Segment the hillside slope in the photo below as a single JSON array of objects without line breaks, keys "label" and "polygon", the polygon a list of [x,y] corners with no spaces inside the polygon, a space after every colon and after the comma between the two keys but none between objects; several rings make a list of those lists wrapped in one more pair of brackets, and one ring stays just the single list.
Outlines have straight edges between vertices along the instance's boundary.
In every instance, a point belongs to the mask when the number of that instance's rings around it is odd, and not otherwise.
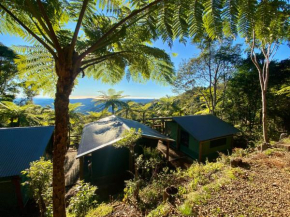
[{"label": "hillside slope", "polygon": [[[262,153],[251,149],[246,150],[236,149],[231,156],[223,156],[215,163],[211,163],[201,164],[195,163],[188,169],[177,172],[170,176],[173,182],[168,182],[166,186],[174,185],[179,191],[175,198],[174,202],[162,202],[164,188],[159,189],[153,184],[145,186],[140,192],[140,200],[135,202],[126,203],[119,201],[114,201],[105,205],[110,208],[110,213],[106,215],[95,215],[98,216],[161,216],[265,216],[289,216],[290,210],[290,153],[282,149],[274,148],[266,150]],[[167,178],[163,176],[167,181]]]}]

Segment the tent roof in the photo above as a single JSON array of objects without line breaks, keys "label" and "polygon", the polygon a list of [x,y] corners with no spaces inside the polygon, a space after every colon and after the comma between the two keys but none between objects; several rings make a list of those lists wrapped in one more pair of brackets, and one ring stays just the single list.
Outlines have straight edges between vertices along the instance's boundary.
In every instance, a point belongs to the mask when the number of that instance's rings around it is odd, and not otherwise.
[{"label": "tent roof", "polygon": [[0,131],[0,177],[6,177],[20,175],[22,170],[29,168],[30,162],[34,161],[39,160],[40,157],[44,155],[47,146],[52,136],[54,130],[54,126],[47,126],[45,127],[30,127],[8,128],[1,128]]},{"label": "tent roof", "polygon": [[102,148],[113,144],[122,139],[122,134],[132,128],[136,129],[136,132],[140,128],[142,132],[142,136],[145,137],[156,139],[174,141],[174,140],[169,138],[154,130],[147,126],[135,121],[122,118],[113,115],[89,124],[84,127],[80,144],[78,152],[77,158],[85,155]]},{"label": "tent roof", "polygon": [[235,134],[239,132],[239,130],[215,116],[211,115],[195,115],[193,116],[172,117],[174,118],[172,119],[176,122],[190,134],[196,139],[199,141],[203,141],[226,136]]}]

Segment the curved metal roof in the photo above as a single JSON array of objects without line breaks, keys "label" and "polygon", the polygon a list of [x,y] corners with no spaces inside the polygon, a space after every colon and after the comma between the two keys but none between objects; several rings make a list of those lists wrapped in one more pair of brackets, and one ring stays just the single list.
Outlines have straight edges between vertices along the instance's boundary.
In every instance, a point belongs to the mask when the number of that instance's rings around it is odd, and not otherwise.
[{"label": "curved metal roof", "polygon": [[147,126],[136,121],[121,118],[113,115],[89,124],[84,127],[80,144],[78,152],[77,158],[85,155],[102,148],[115,143],[121,139],[124,132],[132,128],[136,129],[136,132],[140,128],[142,132],[142,136],[151,138],[156,139],[174,141],[174,140],[168,137],[163,135],[157,131]]}]

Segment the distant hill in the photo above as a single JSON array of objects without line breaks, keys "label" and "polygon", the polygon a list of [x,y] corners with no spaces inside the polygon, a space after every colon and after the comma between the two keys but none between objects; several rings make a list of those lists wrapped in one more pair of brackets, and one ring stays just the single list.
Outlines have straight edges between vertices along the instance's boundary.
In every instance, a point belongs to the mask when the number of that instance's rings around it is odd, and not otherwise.
[{"label": "distant hill", "polygon": [[[92,102],[93,98],[87,98],[85,99],[70,99],[70,103],[81,103],[84,105],[79,108],[79,110],[80,112],[85,113],[91,111],[97,111],[97,112],[101,111],[101,105],[95,106],[94,107],[94,102]],[[53,102],[54,104],[54,99],[50,98],[34,98],[33,100],[34,104],[39,105],[43,107],[48,106],[54,107]],[[148,103],[154,100],[155,99],[120,99],[123,101],[133,101],[139,103]]]}]

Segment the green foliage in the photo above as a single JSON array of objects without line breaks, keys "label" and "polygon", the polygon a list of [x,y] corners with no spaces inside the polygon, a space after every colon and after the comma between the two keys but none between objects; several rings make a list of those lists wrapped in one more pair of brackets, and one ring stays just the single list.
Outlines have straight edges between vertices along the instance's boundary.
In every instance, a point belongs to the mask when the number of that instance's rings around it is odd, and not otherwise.
[{"label": "green foliage", "polygon": [[152,185],[145,186],[145,187],[141,189],[139,194],[140,200],[142,203],[141,207],[144,206],[148,209],[153,208],[156,206],[162,197],[160,190],[157,185],[152,184]]},{"label": "green foliage", "polygon": [[70,200],[68,208],[68,211],[76,216],[80,217],[84,217],[93,206],[97,203],[96,198],[95,191],[97,190],[97,186],[93,186],[88,183],[82,181],[78,183],[76,187],[76,193]]},{"label": "green foliage", "polygon": [[125,132],[122,136],[122,139],[116,142],[113,146],[117,148],[123,148],[121,147],[129,148],[131,152],[133,151],[134,153],[134,149],[133,149],[137,140],[141,138],[142,133],[141,129],[138,129],[137,133],[136,130],[133,128],[129,129],[131,130]]},{"label": "green foliage", "polygon": [[161,217],[166,216],[170,213],[171,209],[171,205],[167,203],[163,203],[161,204],[155,209],[151,211],[148,215],[148,217]]},{"label": "green foliage", "polygon": [[282,138],[282,143],[288,144],[289,143],[290,145],[290,137],[288,137],[283,139]]},{"label": "green foliage", "polygon": [[98,91],[102,94],[100,96],[96,96],[98,97],[92,101],[96,101],[95,105],[102,105],[103,109],[102,107],[103,110],[107,109],[111,107],[112,113],[115,114],[115,109],[123,108],[127,106],[127,104],[119,99],[126,97],[126,95],[122,95],[123,93],[123,91],[118,91],[118,92],[113,89],[109,89],[107,92],[107,93],[103,91]]},{"label": "green foliage", "polygon": [[0,43],[0,101],[8,101],[8,99],[12,100],[15,98],[15,94],[18,93],[18,82],[15,81],[17,77],[17,71],[16,66],[14,62],[14,58],[16,58],[16,54],[12,50]]},{"label": "green foliage", "polygon": [[[209,39],[199,42],[199,47],[203,50],[198,57],[189,59],[188,61],[185,61],[180,65],[177,76],[174,82],[174,88],[178,91],[190,91],[194,97],[198,97],[197,102],[208,109],[211,113],[216,114],[217,107],[219,102],[224,104],[225,98],[225,94],[228,80],[231,78],[233,70],[240,60],[240,45],[232,45],[232,41],[227,38],[223,38],[221,42]],[[183,108],[180,105],[179,108]]]},{"label": "green foliage", "polygon": [[52,216],[52,165],[51,161],[47,160],[46,160],[42,157],[40,160],[30,163],[30,168],[27,169],[23,171],[22,170],[22,174],[26,176],[28,180],[27,181],[22,184],[24,185],[28,185],[31,192],[39,207],[42,216]]},{"label": "green foliage", "polygon": [[185,203],[180,206],[178,208],[182,215],[187,216],[192,216],[193,214],[192,210],[192,206],[188,203]]},{"label": "green foliage", "polygon": [[142,120],[143,123],[145,123],[145,121],[146,117],[147,117],[151,114],[152,114],[153,103],[149,102],[151,103],[141,104],[141,103],[134,106],[133,110],[138,113],[139,113],[137,117],[137,119]]},{"label": "green foliage", "polygon": [[138,170],[142,169],[141,170],[141,174],[143,179],[150,179],[154,176],[156,176],[158,170],[160,166],[160,165],[163,161],[161,157],[160,153],[157,149],[153,149],[149,147],[147,148],[145,147],[143,148],[144,154],[139,155],[136,160],[136,164],[135,164]]},{"label": "green foliage", "polygon": [[251,150],[249,149],[235,148],[234,147],[231,157],[235,158],[236,157],[244,157],[248,156]]},{"label": "green foliage", "polygon": [[119,109],[119,110],[115,113],[119,116],[123,117],[127,119],[135,119],[136,121],[136,113],[134,109],[135,109],[138,104],[136,102],[132,101],[127,101],[125,106]]},{"label": "green foliage", "polygon": [[49,52],[43,47],[38,45],[39,46],[14,46],[13,49],[19,54],[17,59],[15,59],[15,63],[17,64],[17,68],[18,72],[20,78],[25,81],[25,86],[32,86],[34,91],[37,90],[42,90],[43,94],[46,94],[52,97],[54,93],[55,89],[54,87],[56,84],[57,77],[55,71],[55,63],[53,58]]},{"label": "green foliage", "polygon": [[124,189],[124,196],[123,201],[125,202],[134,203],[139,196],[139,190],[141,182],[141,180],[136,180],[137,179],[133,180],[129,180],[125,181],[126,187]]},{"label": "green foliage", "polygon": [[51,114],[51,110],[47,108],[43,108],[40,106],[32,104],[30,104],[19,106],[12,102],[11,102],[4,101],[0,102],[0,122],[4,125],[8,125],[11,127],[31,126],[48,125],[47,119],[46,119],[48,114]]},{"label": "green foliage", "polygon": [[92,209],[87,213],[86,217],[103,217],[107,216],[113,212],[113,207],[110,205],[102,203],[103,204],[98,205],[98,207],[94,209]]}]

